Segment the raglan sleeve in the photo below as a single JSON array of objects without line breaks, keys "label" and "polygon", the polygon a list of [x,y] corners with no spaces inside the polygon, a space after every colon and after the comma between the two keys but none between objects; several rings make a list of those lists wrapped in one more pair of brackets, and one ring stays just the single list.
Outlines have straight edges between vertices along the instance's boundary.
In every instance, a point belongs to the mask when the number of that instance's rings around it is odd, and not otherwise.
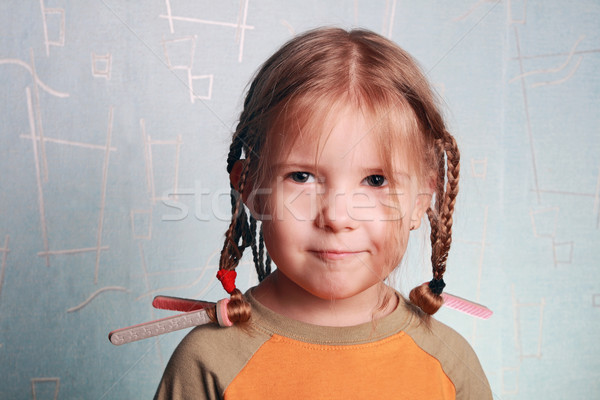
[{"label": "raglan sleeve", "polygon": [[190,399],[211,400],[222,399],[223,388],[218,376],[209,369],[204,361],[204,357],[211,357],[210,352],[202,354],[203,353],[197,341],[200,335],[199,332],[192,331],[189,335],[185,337],[175,350],[170,359],[166,367],[156,392],[154,400],[186,400]]},{"label": "raglan sleeve", "polygon": [[477,356],[474,350],[466,339],[452,329],[442,324],[437,324],[439,337],[443,338],[442,343],[443,350],[440,358],[446,372],[455,386],[456,394],[456,400],[493,400],[492,392],[485,373]]},{"label": "raglan sleeve", "polygon": [[461,366],[462,372],[455,380],[456,396],[456,400],[493,400],[493,395],[489,383],[478,358],[471,346],[465,341],[464,346],[460,352],[460,357],[463,362]]},{"label": "raglan sleeve", "polygon": [[444,372],[455,387],[455,400],[493,400],[492,392],[488,381],[477,355],[467,340],[452,328],[432,318],[428,324],[419,323],[407,330],[415,342],[425,351],[438,360]]},{"label": "raglan sleeve", "polygon": [[235,326],[227,328],[222,328],[214,324],[208,324],[195,328],[182,340],[173,353],[166,367],[162,378],[155,395],[155,400],[183,400],[194,399],[209,400],[223,399],[227,389],[254,354],[269,336],[253,329],[249,326],[242,328]]}]

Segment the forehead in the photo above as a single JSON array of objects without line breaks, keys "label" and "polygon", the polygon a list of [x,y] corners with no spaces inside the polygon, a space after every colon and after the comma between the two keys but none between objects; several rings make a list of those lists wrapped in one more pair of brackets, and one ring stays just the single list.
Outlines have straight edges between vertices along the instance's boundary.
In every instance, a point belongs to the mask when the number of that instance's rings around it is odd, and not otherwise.
[{"label": "forehead", "polygon": [[407,142],[407,135],[402,132],[403,125],[395,112],[378,112],[347,102],[339,101],[335,103],[317,102],[308,108],[292,111],[281,117],[269,134],[270,138],[268,147],[272,150],[268,156],[271,164],[285,162],[298,162],[301,157],[303,162],[309,162],[318,165],[337,159],[343,160],[349,165],[366,163],[385,170],[407,170],[412,162],[409,149],[402,143]]}]

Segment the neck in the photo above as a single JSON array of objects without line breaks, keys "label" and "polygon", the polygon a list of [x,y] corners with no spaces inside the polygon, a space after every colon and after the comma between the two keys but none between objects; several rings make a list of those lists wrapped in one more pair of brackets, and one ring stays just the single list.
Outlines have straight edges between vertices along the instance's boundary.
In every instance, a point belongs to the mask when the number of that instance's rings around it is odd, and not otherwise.
[{"label": "neck", "polygon": [[274,311],[285,316],[303,322],[323,326],[352,326],[368,322],[385,316],[392,312],[397,306],[398,300],[394,290],[385,284],[374,286],[349,298],[339,299],[325,299],[315,296],[299,287],[287,279],[284,275],[275,271],[253,291],[254,296],[260,303]]}]

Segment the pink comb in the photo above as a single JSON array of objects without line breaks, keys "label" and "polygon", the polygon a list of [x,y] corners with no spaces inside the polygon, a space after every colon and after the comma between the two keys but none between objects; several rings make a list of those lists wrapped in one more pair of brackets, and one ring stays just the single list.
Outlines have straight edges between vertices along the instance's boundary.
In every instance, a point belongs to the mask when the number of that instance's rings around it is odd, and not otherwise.
[{"label": "pink comb", "polygon": [[109,340],[115,345],[120,345],[179,330],[209,323],[210,320],[204,308],[199,310],[190,312],[132,326],[125,328],[115,330],[109,333]]},{"label": "pink comb", "polygon": [[490,309],[480,304],[467,300],[463,298],[446,293],[441,293],[444,300],[444,306],[467,314],[476,317],[483,319],[489,319],[493,313]]},{"label": "pink comb", "polygon": [[152,303],[155,308],[179,311],[186,311],[182,314],[168,317],[115,330],[109,333],[109,340],[115,345],[120,345],[183,329],[206,324],[211,322],[205,309],[214,306],[215,303],[199,301],[188,299],[165,296],[156,296]]},{"label": "pink comb", "polygon": [[167,296],[159,296],[154,297],[152,304],[154,308],[168,310],[186,312],[193,311],[214,306],[215,303],[201,301],[197,300],[189,299]]}]

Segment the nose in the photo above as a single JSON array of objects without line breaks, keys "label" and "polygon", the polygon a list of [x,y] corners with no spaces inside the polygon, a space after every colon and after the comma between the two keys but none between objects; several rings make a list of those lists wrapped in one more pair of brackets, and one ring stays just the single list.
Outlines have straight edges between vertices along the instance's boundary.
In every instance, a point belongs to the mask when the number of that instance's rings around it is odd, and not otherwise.
[{"label": "nose", "polygon": [[348,231],[356,229],[358,222],[351,214],[350,209],[352,206],[352,195],[342,190],[338,190],[330,189],[319,196],[319,204],[316,217],[315,222],[319,228],[328,230],[333,232]]}]

